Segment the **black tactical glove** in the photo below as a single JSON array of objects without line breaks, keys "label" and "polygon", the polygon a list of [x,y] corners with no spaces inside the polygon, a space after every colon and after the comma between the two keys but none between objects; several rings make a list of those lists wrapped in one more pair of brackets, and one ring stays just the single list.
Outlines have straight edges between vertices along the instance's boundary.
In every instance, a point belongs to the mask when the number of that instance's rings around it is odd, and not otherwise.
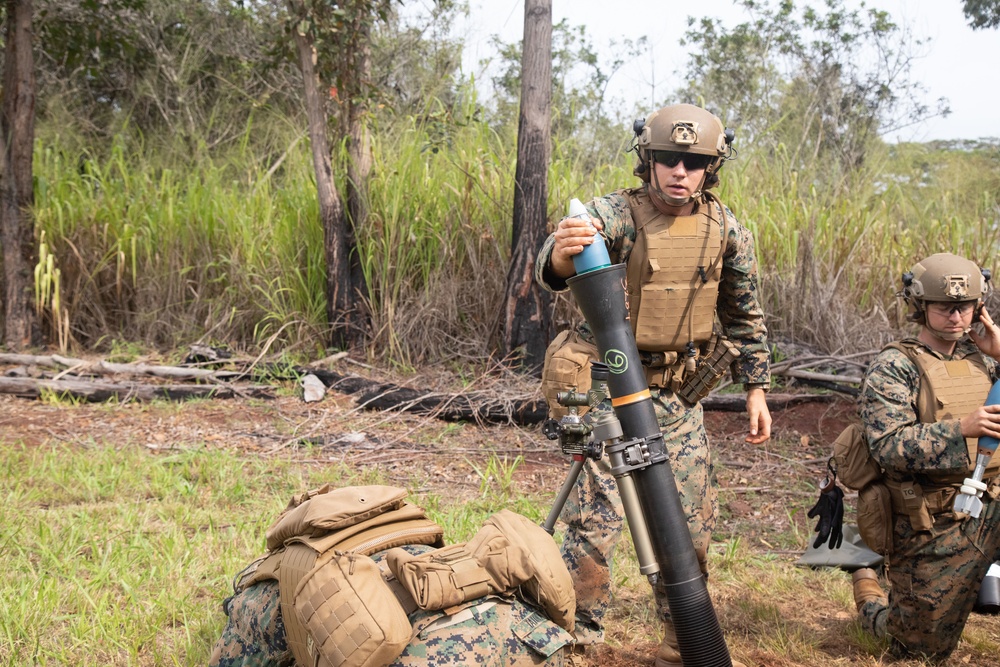
[{"label": "black tactical glove", "polygon": [[818,535],[813,544],[813,548],[819,548],[820,545],[829,540],[829,548],[836,549],[841,546],[843,538],[842,530],[844,507],[843,499],[844,493],[837,485],[834,477],[825,479],[821,485],[820,496],[817,502],[809,511],[807,515],[810,518],[818,517],[818,521],[814,530]]}]

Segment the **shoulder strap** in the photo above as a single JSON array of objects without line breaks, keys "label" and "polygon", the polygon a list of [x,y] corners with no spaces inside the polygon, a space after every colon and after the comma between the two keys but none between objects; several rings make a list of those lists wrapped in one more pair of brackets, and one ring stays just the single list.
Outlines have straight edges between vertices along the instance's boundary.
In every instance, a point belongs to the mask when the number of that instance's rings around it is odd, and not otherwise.
[{"label": "shoulder strap", "polygon": [[721,242],[719,252],[708,272],[710,274],[714,272],[723,259],[728,243],[729,221],[729,217],[724,206],[718,196],[710,191],[705,191],[706,204],[711,201],[714,201],[719,210],[721,221],[722,231]]},{"label": "shoulder strap", "polygon": [[925,348],[923,344],[913,338],[908,338],[889,343],[883,349],[895,349],[906,355],[917,368],[920,375],[921,382],[918,394],[918,417],[922,423],[931,423],[935,421],[936,407],[936,399],[933,389],[933,384],[929,378],[929,366],[937,361],[935,356]]},{"label": "shoulder strap", "polygon": [[648,206],[653,206],[649,196],[643,188],[632,188],[615,191],[624,198],[630,210],[637,235],[639,230],[643,228],[649,220],[656,216],[647,215],[643,215],[643,209]]}]

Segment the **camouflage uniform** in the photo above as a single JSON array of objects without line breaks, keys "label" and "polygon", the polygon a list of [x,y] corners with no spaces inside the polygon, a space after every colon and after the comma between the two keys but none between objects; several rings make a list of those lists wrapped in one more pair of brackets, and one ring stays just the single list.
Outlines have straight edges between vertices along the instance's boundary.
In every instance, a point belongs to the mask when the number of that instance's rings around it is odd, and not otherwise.
[{"label": "camouflage uniform", "polygon": [[[890,636],[895,652],[944,659],[954,650],[976,599],[979,587],[991,563],[1000,558],[1000,503],[984,494],[984,508],[979,518],[957,521],[949,510],[933,515],[933,532],[914,530],[908,515],[894,513],[893,553],[887,564],[890,588],[888,608],[879,601],[868,601],[858,610],[863,627],[876,636]],[[900,350],[889,348],[880,353],[869,368],[860,400],[860,411],[871,453],[889,478],[901,481],[912,479],[927,485],[922,473],[929,471],[961,473],[970,469],[968,449],[957,419],[921,424],[916,414],[921,375],[915,364]],[[969,339],[958,342],[954,357],[976,349]],[[984,356],[992,380],[997,380],[997,363]]]},{"label": "camouflage uniform", "polygon": [[[624,524],[623,509],[606,456],[599,462],[588,460],[561,517],[569,524],[563,544],[563,558],[573,576],[577,598],[577,640],[582,643],[600,642],[603,637],[603,618],[610,602],[612,558]],[[728,232],[716,310],[724,333],[742,354],[732,367],[734,383],[769,386],[769,357],[762,309],[759,302],[757,267],[752,234],[726,209]],[[717,499],[712,483],[713,467],[700,404],[688,409],[671,390],[650,388],[659,424],[702,570],[706,572],[706,553],[716,519]],[[601,220],[612,263],[627,263],[636,239],[636,229],[625,193],[618,192],[594,200],[586,206],[591,216]],[[568,289],[566,282],[548,270],[555,239],[551,234],[540,249],[535,268],[536,281],[551,292]],[[655,590],[659,617],[668,617],[666,591]],[[585,323],[580,334],[591,337]],[[697,205],[706,206],[702,198]]]},{"label": "camouflage uniform", "polygon": [[[390,667],[434,667],[476,665],[491,667],[529,667],[535,665],[561,666],[569,663],[567,646],[573,641],[569,633],[544,616],[540,611],[516,598],[488,596],[450,616],[441,611],[414,611],[409,617],[416,633],[404,651]],[[228,622],[210,660],[209,667],[291,667],[295,661],[285,641],[285,628],[281,617],[278,584],[273,579],[255,584],[226,600],[223,606]],[[413,545],[401,547],[415,555],[429,551],[431,547]],[[372,557],[380,562],[386,552],[379,552]]]}]

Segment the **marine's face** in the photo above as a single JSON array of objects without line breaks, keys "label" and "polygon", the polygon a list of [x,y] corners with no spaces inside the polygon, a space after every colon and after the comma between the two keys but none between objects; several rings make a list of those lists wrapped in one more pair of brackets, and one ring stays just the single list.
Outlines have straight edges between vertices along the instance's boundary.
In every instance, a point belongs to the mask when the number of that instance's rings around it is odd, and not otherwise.
[{"label": "marine's face", "polygon": [[[654,186],[658,185],[659,189],[666,198],[677,201],[689,200],[700,189],[703,182],[708,161],[707,156],[674,153],[665,151],[654,151],[653,164],[654,173],[651,182]],[[683,154],[685,159],[676,159]]]},{"label": "marine's face", "polygon": [[935,335],[946,340],[958,340],[971,326],[975,311],[977,301],[963,301],[961,302],[931,302],[926,304],[926,325]]}]

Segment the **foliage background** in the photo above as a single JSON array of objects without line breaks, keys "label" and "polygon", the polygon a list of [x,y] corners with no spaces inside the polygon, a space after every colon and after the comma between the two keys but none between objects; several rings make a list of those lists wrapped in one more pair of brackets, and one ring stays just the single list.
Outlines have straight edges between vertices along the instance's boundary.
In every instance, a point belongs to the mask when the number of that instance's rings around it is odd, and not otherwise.
[{"label": "foliage background", "polygon": [[[325,327],[321,239],[299,87],[281,2],[97,0],[42,0],[39,4],[39,117],[36,154],[36,215],[43,251],[37,300],[51,338],[61,346],[105,350],[119,340],[169,349],[199,339],[249,350],[269,346],[306,355],[323,354]],[[921,89],[912,67],[916,42],[883,11],[847,8],[838,0],[816,6],[744,1],[754,19],[730,29],[692,18],[687,39],[691,55],[684,81],[662,101],[702,102],[736,128],[739,157],[724,169],[721,196],[756,235],[768,323],[774,338],[808,343],[830,352],[879,346],[904,324],[893,295],[900,275],[920,256],[946,249],[995,265],[1000,168],[997,142],[886,145],[878,133],[946,111],[913,104]],[[479,365],[493,353],[510,245],[520,44],[496,44],[500,66],[487,101],[460,65],[462,42],[448,27],[466,5],[448,1],[376,23],[369,122],[374,130],[375,169],[369,191],[371,218],[356,235],[370,293],[367,356],[406,367],[432,363]],[[622,42],[616,61],[605,61],[588,47],[584,28],[561,22],[554,29],[554,105],[549,220],[558,220],[569,197],[587,198],[634,184],[629,146],[631,120],[648,111],[598,103],[611,75],[644,41]],[[348,157],[341,143],[334,159],[342,185]],[[574,318],[565,299],[557,311],[562,324]]]}]

